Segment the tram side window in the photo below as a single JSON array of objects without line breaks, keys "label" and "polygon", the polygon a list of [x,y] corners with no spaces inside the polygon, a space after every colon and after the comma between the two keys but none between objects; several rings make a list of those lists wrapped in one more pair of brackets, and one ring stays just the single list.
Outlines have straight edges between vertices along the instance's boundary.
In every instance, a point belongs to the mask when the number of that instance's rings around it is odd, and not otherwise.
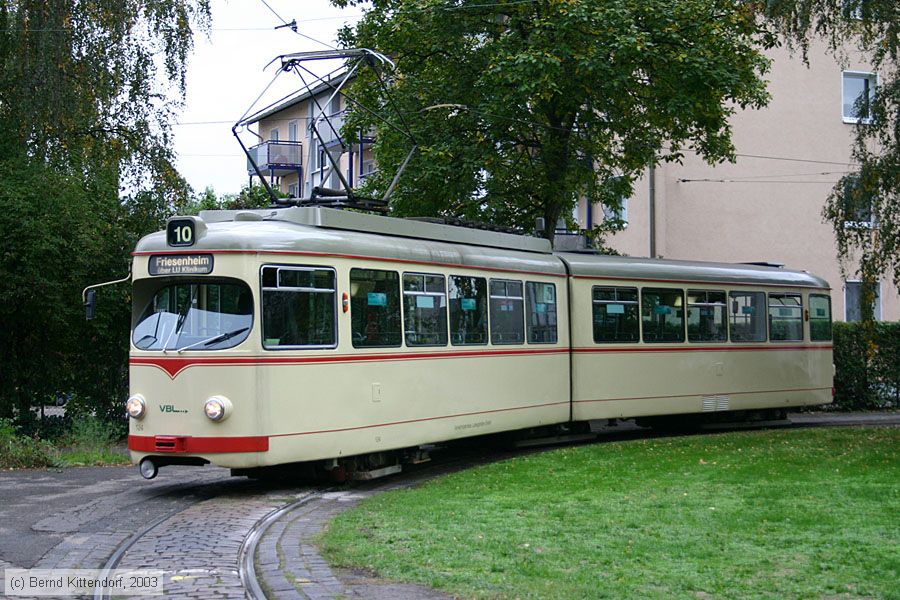
[{"label": "tram side window", "polygon": [[528,343],[557,343],[557,321],[556,292],[555,285],[551,283],[526,282],[527,314],[527,325]]},{"label": "tram side window", "polygon": [[449,281],[449,300],[450,340],[453,345],[471,345],[488,344],[488,299],[486,279],[482,278],[459,276],[450,276]]},{"label": "tram side window", "polygon": [[769,294],[769,317],[770,337],[771,341],[799,341],[803,339],[803,308],[801,294]]},{"label": "tram side window", "polygon": [[491,340],[493,344],[523,344],[525,337],[524,333],[523,286],[522,281],[499,280],[491,279],[490,284],[490,320]]},{"label": "tram side window", "polygon": [[688,320],[687,325],[689,342],[723,342],[727,340],[726,310],[726,295],[723,291],[688,290]]},{"label": "tram side window", "polygon": [[265,266],[262,270],[262,288],[263,346],[267,349],[278,349],[298,347],[334,347],[336,343],[336,302],[334,270],[309,267],[293,267]]},{"label": "tram side window", "polygon": [[353,346],[358,348],[367,347],[400,347],[402,341],[400,309],[400,278],[397,272],[366,269],[351,269],[350,275],[351,295],[351,325]]},{"label": "tram side window", "polygon": [[764,317],[765,297],[764,292],[730,292],[730,314],[731,342],[766,341],[766,322]]},{"label": "tram side window", "polygon": [[643,336],[644,342],[683,342],[685,338],[683,312],[683,298],[684,294],[682,290],[645,288],[641,290],[642,308]]},{"label": "tram side window", "polygon": [[810,314],[810,336],[812,341],[828,341],[832,340],[831,302],[830,297],[823,295],[810,294],[809,298]]},{"label": "tram side window", "polygon": [[447,306],[445,280],[443,275],[404,273],[403,278],[404,310],[406,343],[410,346],[442,346],[447,344]]},{"label": "tram side window", "polygon": [[639,323],[638,292],[637,288],[615,287],[596,287],[592,288],[593,305],[592,309],[593,331],[593,338],[595,343],[623,342],[639,342]]}]

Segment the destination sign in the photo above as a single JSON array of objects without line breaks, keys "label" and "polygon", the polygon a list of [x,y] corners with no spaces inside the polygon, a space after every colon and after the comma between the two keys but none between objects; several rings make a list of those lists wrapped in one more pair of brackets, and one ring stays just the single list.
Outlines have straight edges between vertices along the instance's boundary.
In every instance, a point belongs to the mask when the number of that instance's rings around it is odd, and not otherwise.
[{"label": "destination sign", "polygon": [[212,254],[191,254],[189,255],[154,255],[150,257],[149,264],[149,273],[154,276],[163,275],[185,275],[208,274],[213,272],[214,258]]}]

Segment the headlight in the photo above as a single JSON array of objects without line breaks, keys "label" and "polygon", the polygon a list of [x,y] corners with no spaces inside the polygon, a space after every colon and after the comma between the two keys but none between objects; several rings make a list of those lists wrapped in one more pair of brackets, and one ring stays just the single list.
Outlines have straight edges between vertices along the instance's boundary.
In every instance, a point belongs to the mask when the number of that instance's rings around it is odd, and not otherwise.
[{"label": "headlight", "polygon": [[204,406],[204,412],[209,419],[216,422],[223,421],[230,413],[232,409],[232,405],[228,399],[222,396],[213,396],[208,399]]},{"label": "headlight", "polygon": [[130,396],[126,402],[126,410],[129,416],[134,419],[141,419],[145,413],[145,399],[139,393],[134,395]]}]

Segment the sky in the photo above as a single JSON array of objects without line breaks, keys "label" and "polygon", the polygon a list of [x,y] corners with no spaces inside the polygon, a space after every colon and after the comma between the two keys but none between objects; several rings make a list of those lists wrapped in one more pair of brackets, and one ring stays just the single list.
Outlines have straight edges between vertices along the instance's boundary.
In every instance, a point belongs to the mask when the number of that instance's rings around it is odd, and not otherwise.
[{"label": "sky", "polygon": [[[180,172],[198,193],[210,185],[217,194],[236,193],[249,181],[245,157],[230,129],[247,111],[276,75],[276,64],[262,70],[272,59],[281,54],[329,49],[309,37],[334,46],[338,29],[346,23],[354,24],[362,11],[358,8],[337,9],[327,0],[211,0],[212,20],[209,37],[199,33],[195,36],[193,53],[188,64],[186,104],[174,128],[177,163]],[[256,105],[257,111],[303,85],[295,75],[282,74]],[[298,34],[288,28],[274,29],[282,20],[289,22],[296,18]],[[248,146],[257,142],[251,134],[242,137]]]}]

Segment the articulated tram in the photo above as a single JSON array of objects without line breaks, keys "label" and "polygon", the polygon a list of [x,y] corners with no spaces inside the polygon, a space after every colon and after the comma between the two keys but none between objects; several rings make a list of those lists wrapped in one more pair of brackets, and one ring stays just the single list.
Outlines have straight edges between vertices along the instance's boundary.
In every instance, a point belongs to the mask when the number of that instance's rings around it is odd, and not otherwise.
[{"label": "articulated tram", "polygon": [[146,478],[166,464],[213,464],[251,475],[265,467],[303,463],[343,476],[353,471],[373,476],[398,470],[403,459],[415,460],[419,446],[465,437],[526,429],[579,431],[591,420],[689,415],[698,418],[736,411],[740,414],[831,402],[833,375],[829,286],[808,273],[763,266],[691,262],[553,252],[548,241],[531,237],[318,207],[295,207],[269,210],[201,212],[200,216],[171,218],[165,231],[142,238],[133,255],[134,308],[130,359],[129,450]]}]

